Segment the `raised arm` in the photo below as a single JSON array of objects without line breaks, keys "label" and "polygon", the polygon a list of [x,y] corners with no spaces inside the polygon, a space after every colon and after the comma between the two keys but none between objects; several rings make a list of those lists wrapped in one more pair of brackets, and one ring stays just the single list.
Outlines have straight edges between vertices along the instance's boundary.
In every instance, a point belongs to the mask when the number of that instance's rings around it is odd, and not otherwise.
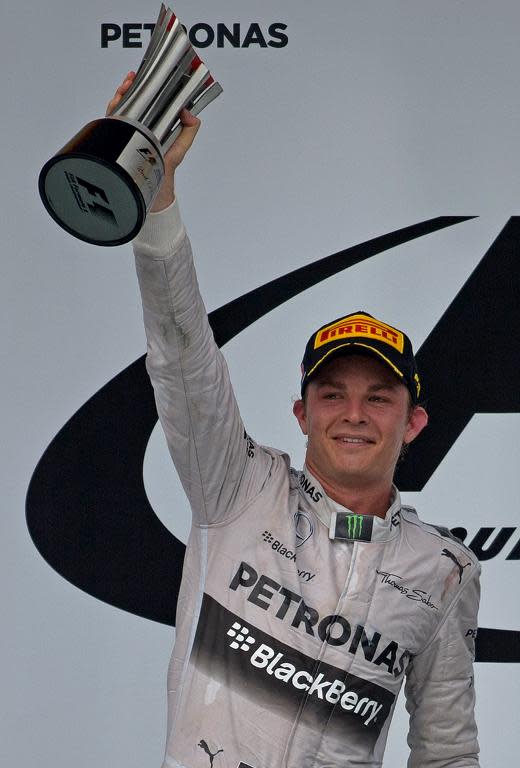
[{"label": "raised arm", "polygon": [[[215,343],[198,287],[190,244],[181,221],[174,193],[175,171],[193,142],[201,122],[185,111],[181,115],[184,129],[165,157],[166,171],[164,181],[143,228],[134,244],[147,341],[147,367],[154,389],[158,413],[174,463],[191,504],[195,523],[206,525],[223,522],[237,515],[251,497],[259,492],[269,472],[272,456],[252,443],[246,435],[230,383],[226,362]],[[111,112],[133,80],[130,74],[107,107]]]}]

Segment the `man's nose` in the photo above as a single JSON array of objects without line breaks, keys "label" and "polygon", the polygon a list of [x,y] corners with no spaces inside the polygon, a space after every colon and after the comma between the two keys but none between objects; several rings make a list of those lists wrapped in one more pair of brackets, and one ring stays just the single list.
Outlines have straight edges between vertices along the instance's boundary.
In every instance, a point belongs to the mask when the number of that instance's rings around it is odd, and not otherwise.
[{"label": "man's nose", "polygon": [[368,421],[363,399],[354,397],[349,397],[344,400],[344,406],[342,416],[344,420],[354,424],[362,424]]}]

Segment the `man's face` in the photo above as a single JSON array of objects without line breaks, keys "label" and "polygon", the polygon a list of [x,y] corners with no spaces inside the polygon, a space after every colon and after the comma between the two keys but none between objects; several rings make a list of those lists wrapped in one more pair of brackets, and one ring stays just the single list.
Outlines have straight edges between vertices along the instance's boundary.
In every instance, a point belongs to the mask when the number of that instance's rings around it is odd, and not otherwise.
[{"label": "man's face", "polygon": [[427,415],[423,408],[411,406],[408,390],[385,364],[373,357],[353,354],[332,359],[307,385],[305,401],[297,400],[293,410],[303,432],[308,438],[306,461],[308,467],[321,481],[333,487],[374,489],[391,483],[402,445],[411,442],[427,424]]}]

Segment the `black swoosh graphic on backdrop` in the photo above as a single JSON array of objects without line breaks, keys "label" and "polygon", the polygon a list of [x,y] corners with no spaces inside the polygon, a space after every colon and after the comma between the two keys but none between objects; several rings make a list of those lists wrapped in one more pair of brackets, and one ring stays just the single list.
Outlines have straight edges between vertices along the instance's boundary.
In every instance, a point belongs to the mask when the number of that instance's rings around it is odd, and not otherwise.
[{"label": "black swoosh graphic on backdrop", "polygon": [[[59,573],[76,586],[103,601],[143,617],[173,625],[185,546],[159,521],[146,497],[142,474],[146,445],[158,419],[143,356],[118,374],[81,407],[54,438],[37,465],[29,486],[26,504],[28,528],[39,553]],[[443,381],[437,389],[440,359],[444,370],[459,371],[465,407],[462,417],[459,413],[461,402],[429,399],[430,425],[427,439],[421,440],[399,470],[398,485],[404,490],[420,490],[461,432],[478,407],[467,401],[469,372],[477,365],[481,379],[480,359],[460,362],[460,348],[452,350],[453,324],[479,310],[473,302],[496,302],[496,273],[512,269],[504,286],[506,300],[487,317],[488,322],[498,315],[499,320],[517,304],[508,300],[518,289],[511,259],[520,235],[519,219],[510,221],[416,355],[425,379],[433,382],[432,391],[445,392]],[[271,310],[320,281],[390,248],[473,218],[469,217],[439,217],[378,237],[319,260],[269,282],[209,314],[216,341],[221,346]],[[520,661],[520,632],[480,628],[477,643],[477,660]],[[516,408],[509,408],[497,397],[490,412],[520,410],[517,397]],[[457,417],[447,437],[445,416],[447,406]],[[518,371],[520,355],[517,350],[514,355]]]},{"label": "black swoosh graphic on backdrop", "polygon": [[520,328],[520,217],[511,217],[426,339],[416,355],[419,370],[423,372],[427,388],[428,428],[421,433],[403,465],[398,468],[395,481],[400,489],[420,491],[448,453],[475,413],[520,413],[520,389],[518,382],[520,367],[520,343],[516,329]]}]

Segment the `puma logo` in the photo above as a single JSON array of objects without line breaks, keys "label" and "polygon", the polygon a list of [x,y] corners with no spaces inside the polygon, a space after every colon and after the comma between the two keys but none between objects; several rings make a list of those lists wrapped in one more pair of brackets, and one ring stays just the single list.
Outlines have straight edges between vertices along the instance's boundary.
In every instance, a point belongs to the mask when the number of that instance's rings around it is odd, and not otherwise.
[{"label": "puma logo", "polygon": [[455,564],[457,566],[459,574],[459,585],[462,580],[463,570],[467,567],[471,565],[471,563],[467,563],[463,566],[452,552],[445,548],[442,551],[441,555],[449,557]]},{"label": "puma logo", "polygon": [[205,751],[208,756],[210,760],[210,768],[213,768],[213,761],[216,755],[225,750],[219,748],[216,753],[212,753],[206,741],[201,739],[197,746],[201,747]]}]

